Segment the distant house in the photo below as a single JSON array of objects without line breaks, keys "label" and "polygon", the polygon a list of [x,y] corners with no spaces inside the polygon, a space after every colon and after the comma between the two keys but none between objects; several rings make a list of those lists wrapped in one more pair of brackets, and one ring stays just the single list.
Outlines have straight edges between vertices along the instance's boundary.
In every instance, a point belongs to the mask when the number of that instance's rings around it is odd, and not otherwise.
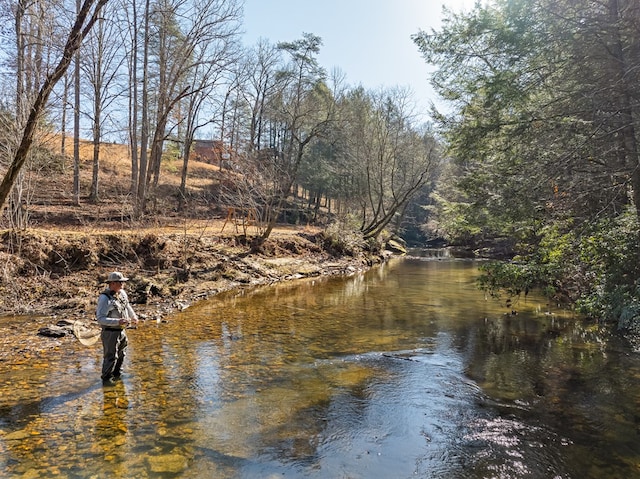
[{"label": "distant house", "polygon": [[192,154],[196,160],[220,166],[230,158],[230,150],[221,140],[194,140],[192,150]]}]

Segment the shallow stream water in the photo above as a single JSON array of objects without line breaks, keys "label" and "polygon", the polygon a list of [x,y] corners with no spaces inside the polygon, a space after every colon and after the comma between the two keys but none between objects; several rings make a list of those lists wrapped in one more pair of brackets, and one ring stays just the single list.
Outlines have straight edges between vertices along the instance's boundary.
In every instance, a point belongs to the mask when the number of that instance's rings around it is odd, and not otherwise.
[{"label": "shallow stream water", "polygon": [[450,259],[404,258],[352,277],[308,280],[223,295],[189,308],[164,324],[148,323],[128,332],[130,345],[124,381],[106,389],[100,383],[101,346],[76,345],[44,357],[0,362],[0,477],[17,478],[465,478],[548,478],[603,479],[640,477],[640,359],[615,335],[568,312],[550,308],[541,298],[530,295],[508,307],[476,290],[477,263]]}]

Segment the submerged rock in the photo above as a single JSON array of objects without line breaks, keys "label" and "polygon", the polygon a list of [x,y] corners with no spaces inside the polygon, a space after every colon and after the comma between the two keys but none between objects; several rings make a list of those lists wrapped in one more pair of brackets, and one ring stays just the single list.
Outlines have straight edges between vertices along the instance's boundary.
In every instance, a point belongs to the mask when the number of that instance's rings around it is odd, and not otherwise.
[{"label": "submerged rock", "polygon": [[155,456],[148,456],[147,461],[152,472],[159,473],[178,473],[186,470],[188,466],[188,462],[187,458],[179,454],[174,453],[172,454],[167,454]]},{"label": "submerged rock", "polygon": [[38,334],[42,336],[57,338],[66,336],[70,330],[64,327],[49,325],[50,326],[43,327],[38,330]]}]

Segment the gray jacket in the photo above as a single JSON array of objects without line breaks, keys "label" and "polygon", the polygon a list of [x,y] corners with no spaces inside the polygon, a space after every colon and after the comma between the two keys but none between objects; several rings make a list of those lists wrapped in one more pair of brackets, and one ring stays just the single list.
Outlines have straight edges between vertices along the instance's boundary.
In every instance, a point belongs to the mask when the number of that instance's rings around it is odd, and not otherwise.
[{"label": "gray jacket", "polygon": [[126,291],[121,290],[116,294],[108,288],[99,295],[96,312],[96,317],[99,324],[104,327],[116,328],[119,327],[125,328],[125,325],[119,325],[119,320],[123,318],[130,321],[136,319],[137,316],[129,302]]}]

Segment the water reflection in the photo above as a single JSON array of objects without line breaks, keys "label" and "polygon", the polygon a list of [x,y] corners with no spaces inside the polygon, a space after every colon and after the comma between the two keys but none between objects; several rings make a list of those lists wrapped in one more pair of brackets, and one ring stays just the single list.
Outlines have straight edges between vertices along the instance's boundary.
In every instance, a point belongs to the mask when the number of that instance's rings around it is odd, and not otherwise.
[{"label": "water reflection", "polygon": [[130,333],[129,370],[114,388],[102,388],[99,377],[101,350],[76,344],[44,358],[0,364],[0,474],[4,477],[241,477],[396,478],[586,478],[633,477],[639,473],[640,449],[637,445],[640,363],[614,336],[567,313],[553,309],[533,294],[509,308],[475,290],[476,269],[473,262],[416,258],[393,261],[366,274],[345,278],[319,279],[227,294],[190,308],[166,324],[147,324]]}]

